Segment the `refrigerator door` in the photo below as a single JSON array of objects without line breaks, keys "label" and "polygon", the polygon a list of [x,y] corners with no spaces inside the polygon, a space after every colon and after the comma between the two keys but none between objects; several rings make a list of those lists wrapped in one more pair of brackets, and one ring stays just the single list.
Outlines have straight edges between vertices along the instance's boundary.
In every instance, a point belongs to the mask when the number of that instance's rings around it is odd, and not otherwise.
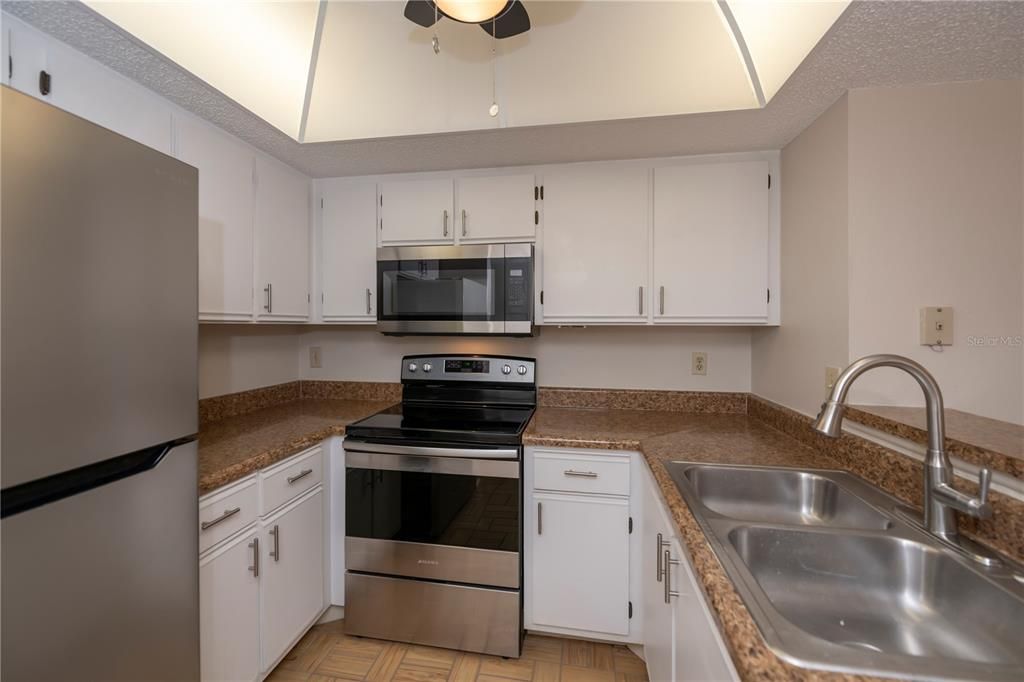
[{"label": "refrigerator door", "polygon": [[4,680],[195,680],[199,678],[197,444],[193,441],[170,450],[154,468],[52,503],[4,518],[0,523],[0,593],[3,629],[0,675]]},{"label": "refrigerator door", "polygon": [[0,350],[3,371],[0,487],[5,488],[187,436],[197,432],[197,169],[7,87],[2,87],[2,158],[0,162],[2,242],[2,323]]}]

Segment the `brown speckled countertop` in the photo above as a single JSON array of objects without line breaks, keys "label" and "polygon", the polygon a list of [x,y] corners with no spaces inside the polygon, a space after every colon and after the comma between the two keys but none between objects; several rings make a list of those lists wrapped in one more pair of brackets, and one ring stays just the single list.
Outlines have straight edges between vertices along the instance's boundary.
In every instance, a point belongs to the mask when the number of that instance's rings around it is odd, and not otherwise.
[{"label": "brown speckled countertop", "polygon": [[282,460],[331,436],[343,434],[346,425],[388,407],[393,402],[335,399],[301,399],[226,418],[202,425],[199,435],[199,494],[204,494]]},{"label": "brown speckled countertop", "polygon": [[[985,466],[1019,478],[1024,478],[1024,426],[946,408],[945,412],[946,448],[949,454],[979,466]],[[848,407],[846,414],[848,418],[872,428],[923,444],[927,443],[926,413],[924,408],[914,407],[856,405]]]},{"label": "brown speckled countertop", "polygon": [[796,667],[782,660],[770,650],[700,527],[662,463],[674,460],[823,468],[841,468],[837,462],[747,414],[692,414],[676,412],[539,408],[524,437],[527,445],[640,450],[648,463],[692,560],[696,577],[701,583],[741,680],[845,681],[879,679]]}]

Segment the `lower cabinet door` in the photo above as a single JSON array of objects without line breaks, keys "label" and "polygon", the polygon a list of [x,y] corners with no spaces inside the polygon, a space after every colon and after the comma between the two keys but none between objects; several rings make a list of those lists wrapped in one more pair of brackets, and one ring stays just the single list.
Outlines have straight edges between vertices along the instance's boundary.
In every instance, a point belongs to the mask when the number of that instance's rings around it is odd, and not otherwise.
[{"label": "lower cabinet door", "polygon": [[664,555],[669,549],[673,535],[671,522],[666,515],[658,493],[655,489],[656,484],[650,474],[645,471],[642,505],[643,511],[643,521],[641,529],[641,581],[644,655],[650,681],[665,681],[673,679],[674,619],[674,606],[672,598],[666,595],[664,575]]},{"label": "lower cabinet door", "polygon": [[675,540],[671,544],[671,556],[674,561],[669,567],[672,591],[678,593],[678,597],[671,597],[674,604],[675,652],[675,673],[671,678],[677,682],[726,682],[739,679],[718,630],[717,624],[706,604],[703,595],[693,576],[688,556]]},{"label": "lower cabinet door", "polygon": [[234,682],[257,680],[260,670],[259,594],[260,586],[257,564],[259,551],[258,532],[253,532],[210,552],[200,560],[200,597],[201,677],[204,682]]},{"label": "lower cabinet door", "polygon": [[619,635],[629,635],[629,501],[625,498],[606,498],[577,495],[535,493],[533,497],[532,528],[525,529],[532,535],[531,571],[532,583],[524,586],[530,599],[533,622],[540,625]]},{"label": "lower cabinet door", "polygon": [[323,552],[323,488],[317,488],[284,508],[261,523],[260,544],[263,551],[259,619],[262,635],[261,669],[266,672],[321,613],[324,605]]}]

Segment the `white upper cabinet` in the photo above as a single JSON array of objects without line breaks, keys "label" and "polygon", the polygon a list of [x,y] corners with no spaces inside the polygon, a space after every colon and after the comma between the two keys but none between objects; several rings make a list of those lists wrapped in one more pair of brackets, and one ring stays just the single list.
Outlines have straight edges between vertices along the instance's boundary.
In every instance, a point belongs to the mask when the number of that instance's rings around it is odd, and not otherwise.
[{"label": "white upper cabinet", "polygon": [[256,302],[257,319],[272,321],[306,321],[309,316],[309,264],[310,254],[309,223],[310,183],[307,178],[277,163],[257,157],[255,168],[256,182],[255,202]]},{"label": "white upper cabinet", "polygon": [[469,176],[458,179],[456,222],[457,238],[460,243],[496,243],[534,240],[536,234],[537,210],[535,175],[530,174],[492,176]]},{"label": "white upper cabinet", "polygon": [[380,186],[380,241],[381,245],[398,244],[454,244],[456,231],[453,196],[453,180],[449,178],[439,179],[433,178],[418,180],[398,180],[382,182]]},{"label": "white upper cabinet", "polygon": [[654,322],[687,322],[721,324],[760,324],[768,321],[769,257],[771,210],[768,160],[753,160],[740,162],[704,163],[656,168],[654,172]]},{"label": "white upper cabinet", "polygon": [[179,159],[199,169],[199,319],[250,321],[253,311],[253,171],[254,155],[248,148],[229,137],[190,117],[178,116],[175,121],[177,155]]},{"label": "white upper cabinet", "polygon": [[376,319],[376,296],[377,192],[375,183],[367,181],[328,180],[319,183],[321,201],[321,272],[322,316],[324,321],[368,323]]},{"label": "white upper cabinet", "polygon": [[642,323],[648,320],[650,308],[649,275],[649,168],[627,165],[578,166],[545,172],[542,181],[545,192],[542,204],[543,216],[543,322],[548,323]]}]

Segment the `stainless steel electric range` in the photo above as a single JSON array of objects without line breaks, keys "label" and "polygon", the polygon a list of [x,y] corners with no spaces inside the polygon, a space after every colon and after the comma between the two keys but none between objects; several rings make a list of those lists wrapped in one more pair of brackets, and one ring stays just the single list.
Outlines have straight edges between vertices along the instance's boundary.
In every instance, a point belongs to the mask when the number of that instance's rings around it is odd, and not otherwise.
[{"label": "stainless steel electric range", "polygon": [[520,656],[522,636],[522,435],[536,406],[535,360],[526,358],[476,355],[420,355],[404,357],[402,368],[403,402],[348,426],[344,444],[346,455],[346,631],[351,634],[513,657]]}]

